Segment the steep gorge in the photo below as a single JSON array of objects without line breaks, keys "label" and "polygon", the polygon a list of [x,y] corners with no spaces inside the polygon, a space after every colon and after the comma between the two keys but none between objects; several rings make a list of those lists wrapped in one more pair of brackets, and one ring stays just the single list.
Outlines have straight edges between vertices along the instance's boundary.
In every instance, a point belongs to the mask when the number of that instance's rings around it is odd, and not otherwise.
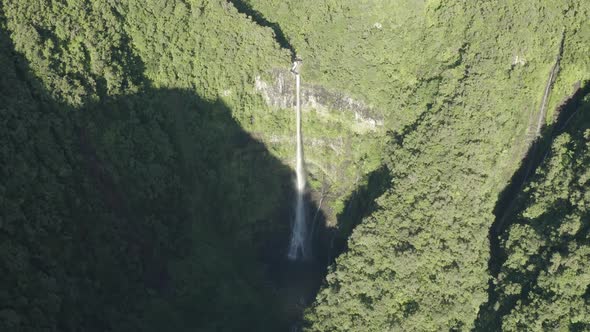
[{"label": "steep gorge", "polygon": [[[524,266],[512,270],[523,254],[508,243],[517,236],[532,249],[541,235],[550,250],[533,256],[541,278],[530,278],[535,290],[522,296],[567,307],[569,287],[556,302],[543,290],[555,275],[576,273],[584,257],[585,212],[578,211],[585,191],[584,157],[573,163],[569,155],[584,156],[584,126],[556,139],[550,166],[542,166],[547,144],[566,124],[583,125],[588,76],[588,4],[529,0],[502,5],[431,1],[335,1],[327,0],[171,1],[99,3],[82,0],[63,2],[9,0],[2,3],[1,111],[0,268],[0,329],[34,331],[44,327],[66,330],[138,330],[277,331],[302,328],[309,331],[464,330],[502,324],[508,328],[523,318],[556,310],[511,303],[518,285],[504,282],[494,289],[488,281],[497,275],[528,276]],[[546,131],[533,163],[523,162],[527,169],[541,172],[528,190],[514,179],[509,201],[533,191],[552,198],[542,179],[572,197],[549,204],[549,216],[564,206],[573,211],[561,224],[547,224],[536,202],[517,223],[511,218],[500,228],[498,196],[517,169],[526,144],[530,113],[552,113],[577,81],[582,87],[563,108],[553,132]],[[293,209],[293,155],[296,150],[293,76],[286,71],[296,50],[305,59],[301,125],[305,131],[307,196],[314,261],[292,263],[286,260]],[[562,163],[575,171],[570,188],[550,176],[565,173]],[[535,232],[520,234],[533,214],[541,213]],[[567,314],[580,320],[571,326],[585,327],[575,307]],[[571,301],[583,309],[584,292]],[[558,76],[553,50],[560,48]],[[496,315],[494,296],[500,297],[500,314]],[[566,326],[536,318],[548,327]],[[564,23],[569,27],[560,41]],[[574,107],[577,115],[565,116]]]}]

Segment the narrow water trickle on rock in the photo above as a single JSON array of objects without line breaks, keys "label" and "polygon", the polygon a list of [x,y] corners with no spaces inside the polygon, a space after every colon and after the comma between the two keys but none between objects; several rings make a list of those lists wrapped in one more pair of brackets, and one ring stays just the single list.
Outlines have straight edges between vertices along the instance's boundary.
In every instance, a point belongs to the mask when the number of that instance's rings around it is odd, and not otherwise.
[{"label": "narrow water trickle on rock", "polygon": [[306,184],[305,177],[303,150],[303,145],[301,121],[300,86],[300,77],[299,68],[301,64],[301,60],[296,58],[293,63],[291,71],[296,76],[296,136],[296,189],[295,216],[293,224],[288,254],[288,258],[293,260],[310,258],[309,246],[307,245],[308,239],[307,230],[306,209],[304,197]]}]

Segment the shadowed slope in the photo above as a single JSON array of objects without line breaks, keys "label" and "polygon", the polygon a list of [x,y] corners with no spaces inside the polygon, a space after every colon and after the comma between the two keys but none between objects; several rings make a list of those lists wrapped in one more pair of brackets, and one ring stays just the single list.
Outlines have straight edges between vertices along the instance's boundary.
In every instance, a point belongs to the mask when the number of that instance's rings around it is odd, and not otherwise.
[{"label": "shadowed slope", "polygon": [[0,284],[3,291],[0,300],[0,329],[10,331],[36,331],[47,328],[65,331],[194,330],[282,330],[287,326],[265,266],[258,256],[265,244],[275,238],[287,239],[291,170],[268,153],[265,147],[241,129],[224,103],[203,101],[191,91],[164,89],[146,89],[131,95],[103,98],[75,109],[55,101],[30,72],[24,60],[16,53],[3,29],[0,36],[2,41],[0,95],[2,102],[0,139],[3,148],[0,152],[2,168],[0,223]]}]

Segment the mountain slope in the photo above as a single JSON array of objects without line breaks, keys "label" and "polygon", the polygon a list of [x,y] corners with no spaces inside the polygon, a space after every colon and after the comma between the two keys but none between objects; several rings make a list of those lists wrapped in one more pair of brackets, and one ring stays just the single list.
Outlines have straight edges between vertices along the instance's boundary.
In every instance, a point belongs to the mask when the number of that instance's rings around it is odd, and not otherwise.
[{"label": "mountain slope", "polygon": [[[393,176],[391,187],[377,202],[380,208],[354,231],[349,242],[349,250],[339,258],[327,278],[327,284],[317,297],[316,304],[309,310],[310,330],[325,331],[369,330],[380,331],[389,329],[412,330],[469,329],[473,326],[481,305],[486,302],[489,276],[487,267],[490,251],[487,235],[494,218],[492,212],[499,192],[516,169],[528,146],[526,136],[529,120],[539,110],[545,85],[558,51],[561,33],[566,25],[566,39],[562,68],[550,99],[551,109],[572,92],[570,87],[579,80],[588,78],[589,69],[585,49],[589,35],[582,23],[588,11],[587,5],[549,2],[540,5],[529,3],[468,4],[457,2],[442,3],[434,1],[415,6],[409,2],[399,10],[410,10],[410,15],[388,16],[389,22],[381,22],[381,1],[338,4],[326,1],[312,7],[288,2],[272,11],[269,1],[250,1],[253,6],[296,36],[292,41],[298,52],[313,62],[308,68],[320,68],[315,73],[319,78],[340,86],[359,84],[356,93],[389,95],[391,99],[373,97],[385,106],[387,123],[392,132],[387,164]],[[406,61],[397,66],[382,67],[406,71],[402,82],[388,78],[379,79],[379,85],[359,83],[375,74],[375,70],[384,60],[395,61],[401,58]],[[338,60],[324,61],[336,48]],[[347,69],[335,69],[347,61],[353,61]],[[351,54],[352,50],[360,50],[375,55]],[[298,24],[302,16],[313,22],[308,24]],[[421,18],[407,25],[402,23],[412,17]],[[362,11],[362,18],[346,14]],[[396,34],[394,29],[409,29],[406,33]],[[380,44],[381,38],[392,38],[391,42]],[[327,41],[308,44],[314,38]],[[286,7],[295,13],[287,18]],[[359,43],[358,47],[348,47],[347,43]],[[413,55],[412,59],[403,58],[406,52]],[[311,7],[316,14],[305,15]],[[376,20],[381,27],[371,28]],[[325,31],[333,27],[332,35]]]}]

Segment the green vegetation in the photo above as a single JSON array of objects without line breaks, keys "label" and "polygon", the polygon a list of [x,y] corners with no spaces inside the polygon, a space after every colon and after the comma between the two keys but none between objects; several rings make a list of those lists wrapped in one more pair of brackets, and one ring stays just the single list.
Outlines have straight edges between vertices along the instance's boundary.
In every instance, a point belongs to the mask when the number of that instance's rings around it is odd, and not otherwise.
[{"label": "green vegetation", "polygon": [[495,289],[496,302],[490,304],[495,307],[486,325],[501,324],[503,331],[518,331],[523,329],[584,331],[590,328],[589,288],[590,284],[590,241],[588,218],[590,211],[589,199],[590,127],[590,96],[577,108],[565,132],[556,137],[544,161],[517,199],[517,207],[509,218],[510,227],[502,234],[501,247],[504,255]]},{"label": "green vegetation", "polygon": [[287,2],[275,7],[270,1],[253,0],[249,2],[272,21],[279,22],[306,63],[304,71],[318,81],[350,92],[377,105],[385,114],[387,127],[391,132],[386,160],[392,175],[392,183],[388,192],[377,200],[379,208],[356,228],[349,241],[349,250],[339,258],[328,274],[327,283],[307,315],[310,331],[381,331],[390,329],[415,331],[464,330],[472,328],[480,307],[487,300],[489,247],[488,230],[494,220],[492,212],[497,196],[515,170],[527,147],[526,133],[539,109],[546,82],[557,52],[562,31],[566,27],[566,43],[559,76],[551,96],[551,108],[570,93],[573,83],[587,78],[590,71],[587,48],[590,33],[584,24],[589,8],[581,3],[551,2],[506,2],[491,4],[422,2],[409,1],[395,4],[383,1],[337,2],[331,1]]},{"label": "green vegetation", "polygon": [[[328,102],[306,103],[303,126],[312,200],[321,207],[331,229],[319,237],[327,258],[344,251],[331,266],[314,303],[304,313],[306,331],[399,331],[533,330],[590,329],[588,214],[588,99],[551,145],[551,152],[517,198],[498,242],[502,253],[490,270],[490,233],[499,196],[519,166],[535,134],[545,88],[564,34],[564,47],[558,73],[549,95],[547,123],[553,124],[559,104],[590,79],[590,4],[583,1],[501,1],[491,2],[390,0],[247,0],[53,1],[5,0],[0,6],[0,331],[286,331],[294,314],[285,311],[282,295],[270,281],[267,254],[276,259],[287,244],[294,146],[294,116],[288,105],[268,100],[258,85],[291,85],[279,75],[289,67],[292,46],[304,60],[302,76],[306,92]],[[366,119],[382,119],[383,124],[367,126],[358,114],[341,106],[353,100],[364,106]],[[247,7],[275,28],[264,27],[240,11]]]},{"label": "green vegetation", "polygon": [[[126,8],[81,1],[66,4],[12,1],[3,3],[1,62],[1,139],[0,162],[2,166],[0,193],[0,331],[151,331],[173,330],[230,331],[247,329],[275,331],[284,327],[275,293],[262,278],[265,268],[255,257],[271,235],[284,237],[289,229],[283,218],[288,192],[290,171],[238,126],[225,102],[205,100],[193,90],[183,89],[183,80],[164,77],[159,84],[150,80],[149,63],[135,54],[124,20]],[[237,15],[219,5],[203,12],[230,15]],[[251,38],[251,45],[264,38],[245,31],[236,38]],[[257,31],[248,20],[235,20]],[[197,91],[216,101],[207,91]],[[276,49],[269,35],[265,41]],[[240,82],[225,83],[240,88]]]}]

